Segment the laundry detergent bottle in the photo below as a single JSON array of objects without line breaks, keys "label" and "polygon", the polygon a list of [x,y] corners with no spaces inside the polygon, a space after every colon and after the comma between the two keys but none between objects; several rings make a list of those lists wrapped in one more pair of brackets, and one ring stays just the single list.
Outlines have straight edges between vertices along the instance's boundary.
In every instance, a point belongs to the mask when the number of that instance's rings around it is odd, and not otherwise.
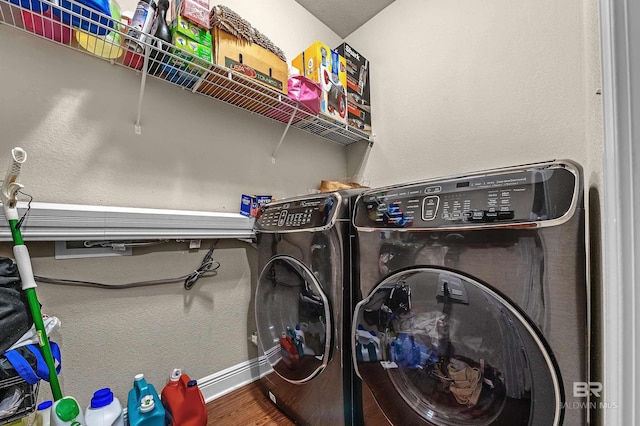
[{"label": "laundry detergent bottle", "polygon": [[51,426],[85,426],[85,423],[83,413],[76,399],[70,396],[66,396],[54,402],[51,408],[50,423]]},{"label": "laundry detergent bottle", "polygon": [[37,406],[37,410],[34,419],[33,426],[49,426],[50,424],[51,412],[51,408],[54,401],[48,400],[41,403]]},{"label": "laundry detergent bottle", "polygon": [[162,390],[162,401],[166,410],[170,412],[174,425],[179,426],[205,426],[207,423],[207,411],[205,402],[196,380],[191,380],[187,374],[182,374],[180,369],[174,369],[171,374],[168,382]]},{"label": "laundry detergent bottle", "polygon": [[129,391],[128,398],[128,412],[129,426],[165,426],[165,411],[158,395],[153,385],[146,382],[142,373],[135,376],[133,388]]},{"label": "laundry detergent bottle", "polygon": [[85,412],[85,420],[86,426],[124,426],[123,409],[119,400],[114,395],[110,388],[104,388],[95,392],[88,407]]}]

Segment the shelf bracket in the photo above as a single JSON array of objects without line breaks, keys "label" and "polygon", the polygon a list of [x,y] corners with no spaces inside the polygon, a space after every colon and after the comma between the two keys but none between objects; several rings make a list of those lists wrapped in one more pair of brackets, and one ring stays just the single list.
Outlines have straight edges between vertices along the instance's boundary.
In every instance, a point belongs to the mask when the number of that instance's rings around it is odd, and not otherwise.
[{"label": "shelf bracket", "polygon": [[144,91],[146,84],[147,72],[150,53],[150,49],[148,45],[145,48],[145,52],[144,61],[143,65],[142,72],[141,86],[139,95],[137,117],[136,122],[134,128],[135,134],[140,135],[142,134],[142,131],[140,123],[142,106]]},{"label": "shelf bracket", "polygon": [[296,105],[287,124],[278,144],[275,149],[272,155],[272,164],[275,164],[277,154],[282,143],[289,129],[298,110],[298,105]]},{"label": "shelf bracket", "polygon": [[363,139],[351,144],[346,147],[347,159],[347,175],[355,182],[364,183],[364,172],[374,143],[372,139],[367,140]]}]

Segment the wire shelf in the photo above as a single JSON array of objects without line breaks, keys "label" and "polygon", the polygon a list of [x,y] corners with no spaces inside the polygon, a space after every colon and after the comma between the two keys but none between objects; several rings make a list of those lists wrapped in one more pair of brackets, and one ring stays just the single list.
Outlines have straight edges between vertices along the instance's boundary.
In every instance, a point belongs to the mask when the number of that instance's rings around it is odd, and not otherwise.
[{"label": "wire shelf", "polygon": [[111,17],[71,0],[0,0],[0,22],[63,46],[97,57],[111,63],[132,69],[142,75],[141,89],[136,129],[139,128],[142,100],[147,76],[153,77],[250,112],[280,122],[286,126],[285,133],[292,127],[342,145],[346,145],[363,140],[373,142],[373,136],[358,129],[320,115],[314,115],[299,108],[299,104],[286,96],[229,69],[197,57],[185,50],[178,48],[148,34],[141,40],[132,39],[127,35],[132,27],[119,21],[119,11],[114,11],[112,6]]}]

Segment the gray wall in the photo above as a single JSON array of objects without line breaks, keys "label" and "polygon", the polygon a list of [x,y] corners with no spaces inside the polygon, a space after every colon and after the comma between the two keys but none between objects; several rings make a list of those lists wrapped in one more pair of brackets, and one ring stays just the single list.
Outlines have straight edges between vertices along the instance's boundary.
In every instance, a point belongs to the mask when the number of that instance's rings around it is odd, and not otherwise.
[{"label": "gray wall", "polygon": [[[597,4],[596,0],[479,2],[471,0],[397,0],[346,40],[371,61],[373,124],[376,140],[363,176],[371,186],[562,157],[574,159],[586,166],[589,186],[599,184],[601,139]],[[136,74],[0,25],[0,51],[4,59],[0,64],[1,85],[0,126],[4,132],[0,147],[6,154],[11,146],[22,145],[31,156],[23,174],[27,190],[37,201],[236,212],[241,192],[270,193],[278,197],[301,194],[317,187],[320,179],[339,179],[347,176],[347,162],[356,163],[361,153],[294,131],[287,136],[275,166],[269,159],[284,126],[240,111],[158,81],[149,81],[144,102],[141,137],[133,134],[139,83]],[[201,281],[192,292],[184,292],[179,284],[132,290],[76,289],[43,284],[38,288],[44,311],[61,317],[64,327],[52,337],[61,343],[65,360],[62,377],[64,392],[79,397],[83,406],[96,388],[111,385],[124,400],[135,373],[142,372],[160,388],[171,368],[181,367],[198,379],[256,356],[246,337],[253,330],[252,295],[256,277],[254,248],[244,242],[220,242],[213,258],[223,263],[218,276]],[[134,257],[55,261],[50,243],[30,244],[36,274],[113,283],[180,275],[196,268],[209,243],[195,253],[178,243],[134,252]],[[342,41],[292,0],[249,2],[237,0],[223,1],[284,49],[289,60],[316,39],[336,46]]]},{"label": "gray wall", "polygon": [[371,153],[365,173],[372,186],[559,158],[570,158],[589,168],[593,156],[599,165],[602,138],[601,123],[600,69],[598,2],[594,0],[492,1],[457,0],[449,1],[397,0],[346,40],[371,62],[373,125],[376,136],[376,145]]}]

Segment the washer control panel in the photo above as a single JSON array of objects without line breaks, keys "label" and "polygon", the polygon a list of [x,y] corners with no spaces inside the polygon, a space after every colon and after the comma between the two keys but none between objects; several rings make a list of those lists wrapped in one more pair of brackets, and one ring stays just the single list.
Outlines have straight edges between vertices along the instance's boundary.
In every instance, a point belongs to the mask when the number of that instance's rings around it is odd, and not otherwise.
[{"label": "washer control panel", "polygon": [[552,167],[548,166],[543,167],[478,175],[433,182],[416,183],[365,192],[359,198],[355,206],[354,223],[356,227],[423,228],[435,228],[492,224],[534,222],[560,218],[570,211],[575,195],[577,171],[558,165]]},{"label": "washer control panel", "polygon": [[333,218],[338,207],[338,201],[336,197],[332,195],[321,195],[321,196],[299,199],[285,200],[278,202],[273,202],[266,205],[256,222],[255,229],[265,231],[288,231],[319,228],[325,227],[330,225]]}]

